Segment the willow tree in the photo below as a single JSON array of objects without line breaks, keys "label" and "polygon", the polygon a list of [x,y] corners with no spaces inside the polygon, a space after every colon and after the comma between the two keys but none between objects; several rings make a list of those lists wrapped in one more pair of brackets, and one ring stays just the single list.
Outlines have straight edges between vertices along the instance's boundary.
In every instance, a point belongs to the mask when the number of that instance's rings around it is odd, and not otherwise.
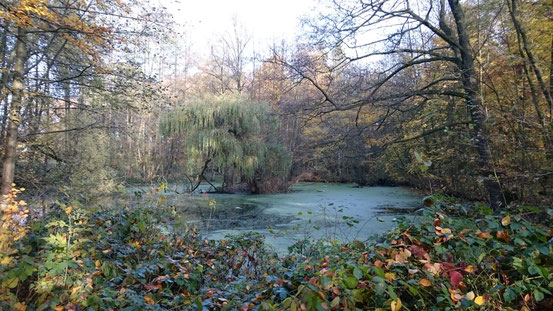
[{"label": "willow tree", "polygon": [[[180,109],[168,113],[161,120],[160,127],[162,134],[166,136],[179,136],[184,140],[186,151],[186,170],[188,176],[195,176],[190,191],[194,191],[205,178],[205,174],[210,167],[214,168],[223,173],[223,184],[220,190],[227,192],[231,192],[237,178],[252,181],[263,172],[262,176],[281,177],[287,176],[289,165],[288,152],[274,152],[276,143],[272,137],[278,126],[278,121],[266,104],[252,101],[235,94],[228,94],[219,96],[207,95],[187,103]],[[269,175],[262,167],[271,162]]]}]

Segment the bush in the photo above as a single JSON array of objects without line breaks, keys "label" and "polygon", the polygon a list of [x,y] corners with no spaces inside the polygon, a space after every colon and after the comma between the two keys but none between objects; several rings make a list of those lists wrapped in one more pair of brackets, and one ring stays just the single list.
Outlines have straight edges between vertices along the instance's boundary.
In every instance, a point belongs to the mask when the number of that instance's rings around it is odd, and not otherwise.
[{"label": "bush", "polygon": [[[253,233],[215,241],[204,239],[193,230],[178,230],[174,228],[176,213],[169,208],[103,209],[83,208],[78,204],[59,204],[47,218],[30,223],[17,243],[10,243],[10,261],[0,265],[0,309],[102,310],[107,309],[132,310],[367,310],[531,310],[547,310],[552,308],[553,266],[551,228],[534,224],[523,217],[538,211],[528,207],[500,216],[487,215],[485,208],[443,204],[425,209],[417,221],[400,219],[395,229],[366,243],[357,242],[346,244],[304,240],[290,248],[290,254],[281,258],[264,247],[263,236]],[[481,213],[477,218],[466,215]]]},{"label": "bush", "polygon": [[535,225],[517,215],[505,215],[498,217],[488,215],[481,217],[451,216],[451,210],[446,206],[426,209],[418,222],[400,220],[396,229],[367,245],[360,243],[326,246],[320,243],[308,249],[309,256],[301,256],[306,248],[296,257],[292,254],[287,258],[288,266],[293,272],[291,279],[296,289],[293,296],[284,300],[282,306],[288,307],[294,304],[308,310],[353,309],[399,310],[403,306],[409,310],[449,310],[458,308],[479,310],[532,309],[541,310],[550,309],[552,305],[553,269],[553,259],[550,239],[553,234],[550,228]]}]

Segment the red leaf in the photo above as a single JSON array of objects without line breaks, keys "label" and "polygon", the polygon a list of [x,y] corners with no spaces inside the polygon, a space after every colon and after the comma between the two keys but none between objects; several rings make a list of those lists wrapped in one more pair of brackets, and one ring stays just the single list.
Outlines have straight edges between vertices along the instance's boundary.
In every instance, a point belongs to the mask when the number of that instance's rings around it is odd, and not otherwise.
[{"label": "red leaf", "polygon": [[450,271],[449,274],[450,281],[453,289],[457,289],[462,279],[462,274],[456,271]]},{"label": "red leaf", "polygon": [[430,259],[429,254],[421,247],[415,245],[411,245],[410,248],[411,253],[415,255],[418,259],[424,259],[429,261]]},{"label": "red leaf", "polygon": [[448,271],[454,270],[456,269],[456,265],[452,263],[448,262],[441,262],[443,270]]}]

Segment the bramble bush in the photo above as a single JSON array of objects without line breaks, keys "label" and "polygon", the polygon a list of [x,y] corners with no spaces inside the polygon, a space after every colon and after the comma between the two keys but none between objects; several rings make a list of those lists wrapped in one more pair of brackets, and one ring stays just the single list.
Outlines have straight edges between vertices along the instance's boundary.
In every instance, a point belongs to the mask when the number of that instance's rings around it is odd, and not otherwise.
[{"label": "bramble bush", "polygon": [[[30,222],[23,228],[13,231],[20,235],[10,243],[9,259],[0,264],[0,309],[29,310],[353,310],[545,310],[553,308],[553,283],[552,228],[527,220],[529,216],[538,215],[539,209],[522,207],[499,216],[489,215],[487,208],[460,206],[443,200],[438,204],[424,209],[416,219],[399,219],[395,229],[366,243],[357,241],[347,244],[325,241],[301,241],[291,247],[288,255],[279,257],[264,246],[263,237],[256,233],[228,237],[224,240],[207,240],[191,229],[178,229],[173,225],[176,212],[162,206],[133,208],[86,208],[75,202],[59,203],[45,218]],[[541,215],[545,224],[550,223],[553,210]],[[25,203],[17,202],[18,210]]]}]

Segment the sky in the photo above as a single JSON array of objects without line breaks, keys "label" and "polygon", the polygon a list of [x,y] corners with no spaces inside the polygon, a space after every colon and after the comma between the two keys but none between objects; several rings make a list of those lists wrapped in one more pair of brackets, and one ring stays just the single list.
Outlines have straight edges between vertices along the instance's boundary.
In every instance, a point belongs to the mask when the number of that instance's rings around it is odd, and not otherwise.
[{"label": "sky", "polygon": [[163,4],[173,15],[176,22],[185,26],[188,39],[193,42],[196,49],[208,48],[209,44],[216,36],[232,30],[232,22],[235,17],[252,37],[252,42],[260,48],[268,47],[275,39],[279,43],[283,38],[291,42],[299,31],[300,18],[310,12],[315,6],[318,0],[161,0]]}]

